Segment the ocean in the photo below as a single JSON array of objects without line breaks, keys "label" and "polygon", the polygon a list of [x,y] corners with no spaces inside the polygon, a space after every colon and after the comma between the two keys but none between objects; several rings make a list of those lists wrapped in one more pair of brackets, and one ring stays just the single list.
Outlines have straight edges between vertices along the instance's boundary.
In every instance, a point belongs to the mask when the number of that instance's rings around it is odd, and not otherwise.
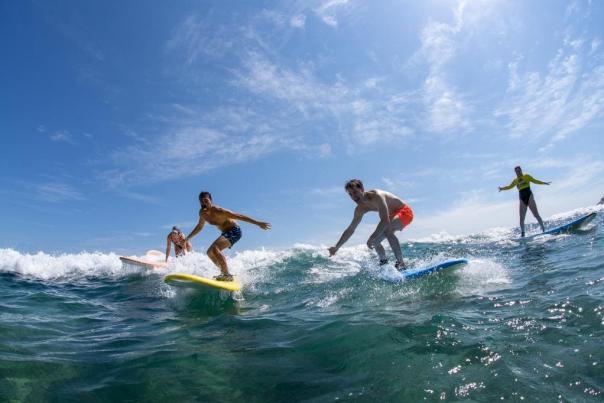
[{"label": "ocean", "polygon": [[604,381],[604,239],[602,207],[591,207],[556,215],[546,222],[549,227],[594,210],[600,212],[593,222],[571,234],[538,237],[519,243],[517,228],[497,228],[466,236],[437,235],[408,242],[403,236],[402,249],[408,265],[418,267],[451,258],[468,258],[468,266],[397,284],[383,281],[375,254],[364,246],[343,247],[334,258],[327,258],[326,246],[296,245],[286,250],[248,250],[228,254],[232,271],[243,284],[242,292],[228,297],[168,286],[162,279],[167,273],[184,272],[208,277],[218,273],[206,256],[197,252],[172,261],[168,269],[148,270],[122,265],[117,255],[98,253],[63,254],[29,253],[0,248],[0,401],[115,402],[141,401],[152,402],[334,402],[496,401],[603,401]]}]

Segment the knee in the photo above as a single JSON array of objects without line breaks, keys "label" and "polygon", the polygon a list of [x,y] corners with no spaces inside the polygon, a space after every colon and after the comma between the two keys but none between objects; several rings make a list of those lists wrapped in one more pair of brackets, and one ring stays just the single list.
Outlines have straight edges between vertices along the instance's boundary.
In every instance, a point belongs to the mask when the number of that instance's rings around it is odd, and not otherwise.
[{"label": "knee", "polygon": [[215,253],[215,248],[214,246],[210,246],[207,250],[206,252],[209,257],[212,257]]}]

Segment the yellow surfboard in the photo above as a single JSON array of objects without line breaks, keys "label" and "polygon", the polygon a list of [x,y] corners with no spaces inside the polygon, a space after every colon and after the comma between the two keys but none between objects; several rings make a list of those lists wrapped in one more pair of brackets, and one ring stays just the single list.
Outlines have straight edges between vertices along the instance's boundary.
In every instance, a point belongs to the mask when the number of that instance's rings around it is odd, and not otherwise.
[{"label": "yellow surfboard", "polygon": [[180,273],[173,273],[166,276],[164,280],[166,283],[174,286],[193,287],[198,287],[230,291],[232,292],[241,290],[241,284],[236,281],[220,281],[190,274]]}]

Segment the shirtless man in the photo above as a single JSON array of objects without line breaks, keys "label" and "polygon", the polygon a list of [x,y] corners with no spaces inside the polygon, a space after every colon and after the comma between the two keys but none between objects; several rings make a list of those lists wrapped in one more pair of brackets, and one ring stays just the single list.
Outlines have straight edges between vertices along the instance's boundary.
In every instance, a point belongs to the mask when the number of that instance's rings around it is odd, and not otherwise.
[{"label": "shirtless man", "polygon": [[168,234],[167,239],[166,251],[165,256],[165,261],[167,262],[171,251],[171,247],[172,243],[174,244],[175,254],[178,257],[184,255],[188,252],[192,252],[192,247],[191,243],[185,240],[185,236],[182,232],[177,226],[173,226],[172,231]]},{"label": "shirtless man", "polygon": [[242,234],[240,228],[235,220],[239,220],[254,224],[265,230],[272,228],[269,223],[257,221],[242,214],[235,213],[213,204],[211,193],[203,191],[199,194],[199,199],[201,206],[199,213],[199,220],[197,225],[185,239],[186,243],[193,237],[201,231],[206,222],[217,227],[221,231],[221,235],[217,238],[207,250],[207,254],[214,264],[220,268],[222,274],[214,278],[220,281],[233,281],[233,276],[229,273],[226,260],[222,252],[226,247],[230,248],[240,239]]},{"label": "shirtless man", "polygon": [[341,246],[350,238],[361,221],[364,214],[371,211],[377,211],[380,217],[380,221],[367,241],[367,246],[371,249],[375,248],[380,260],[380,266],[388,262],[382,243],[383,238],[387,239],[396,257],[395,267],[400,270],[405,269],[399,240],[393,232],[400,231],[410,224],[413,219],[413,213],[410,207],[399,198],[391,193],[379,189],[365,191],[362,182],[357,179],[351,179],[345,185],[345,190],[357,205],[354,211],[352,222],[343,233],[336,245],[328,249],[331,256],[335,255]]}]

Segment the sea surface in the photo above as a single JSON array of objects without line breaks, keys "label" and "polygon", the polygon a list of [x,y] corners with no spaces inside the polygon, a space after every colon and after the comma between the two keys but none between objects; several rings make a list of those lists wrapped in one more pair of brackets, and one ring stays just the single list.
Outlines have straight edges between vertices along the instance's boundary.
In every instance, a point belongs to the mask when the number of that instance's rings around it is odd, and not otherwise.
[{"label": "sea surface", "polygon": [[283,251],[252,250],[229,254],[232,270],[244,285],[241,294],[225,295],[171,287],[162,281],[166,274],[177,271],[212,277],[217,272],[205,255],[195,253],[172,261],[168,269],[152,270],[123,266],[115,254],[88,253],[55,255],[42,253],[27,254],[11,249],[0,249],[0,401],[106,402],[111,401],[303,402],[528,401],[604,401],[604,210],[590,207],[554,216],[546,222],[549,227],[594,210],[600,212],[594,221],[573,233],[518,241],[518,228],[497,228],[469,236],[453,237],[442,234],[401,244],[408,265],[418,267],[451,258],[468,258],[468,266],[397,284],[384,281],[373,253],[363,246],[344,248],[331,260],[324,246],[299,245]]}]

